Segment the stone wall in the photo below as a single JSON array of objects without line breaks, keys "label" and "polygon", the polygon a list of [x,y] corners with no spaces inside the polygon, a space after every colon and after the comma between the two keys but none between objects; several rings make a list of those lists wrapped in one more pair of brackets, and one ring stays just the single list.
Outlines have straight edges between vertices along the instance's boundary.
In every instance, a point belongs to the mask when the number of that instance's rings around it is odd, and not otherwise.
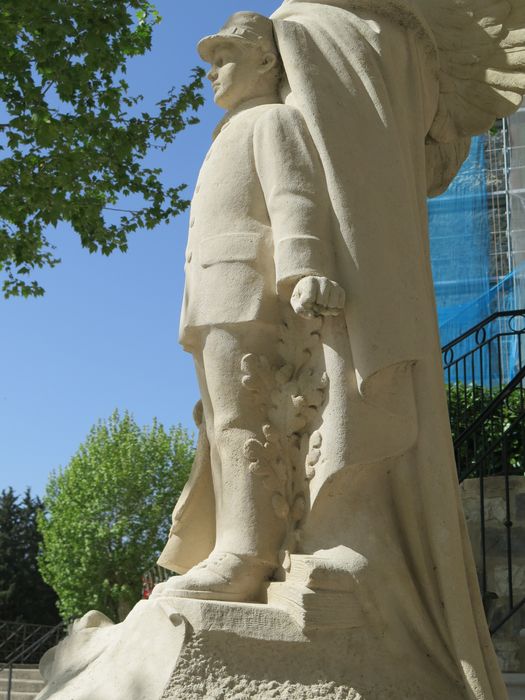
[{"label": "stone wall", "polygon": [[[491,595],[488,611],[489,622],[500,619],[505,615],[509,605],[509,596],[507,552],[507,509],[505,479],[501,477],[488,477],[484,479],[485,527],[487,566],[487,588]],[[518,603],[525,597],[525,477],[514,476],[509,479],[511,535],[512,540],[514,605]],[[525,629],[525,605],[493,637],[502,670],[510,673],[525,672],[525,638],[520,636],[520,632]],[[469,479],[461,484],[462,498],[478,572],[482,570],[481,543],[480,484],[479,479]]]}]

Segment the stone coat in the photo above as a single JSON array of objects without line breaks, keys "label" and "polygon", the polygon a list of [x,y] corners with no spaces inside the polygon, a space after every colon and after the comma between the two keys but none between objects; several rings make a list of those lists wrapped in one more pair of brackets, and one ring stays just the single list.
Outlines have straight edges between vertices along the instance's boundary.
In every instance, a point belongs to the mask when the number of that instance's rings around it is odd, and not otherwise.
[{"label": "stone coat", "polygon": [[192,328],[250,321],[278,322],[277,292],[305,275],[333,275],[327,252],[332,248],[324,239],[330,234],[329,205],[322,165],[304,120],[296,108],[281,104],[258,104],[252,101],[239,112],[230,114],[217,129],[218,133],[201,169],[191,209],[189,238],[186,254],[186,281],[180,325],[180,341],[187,348],[192,346]]}]

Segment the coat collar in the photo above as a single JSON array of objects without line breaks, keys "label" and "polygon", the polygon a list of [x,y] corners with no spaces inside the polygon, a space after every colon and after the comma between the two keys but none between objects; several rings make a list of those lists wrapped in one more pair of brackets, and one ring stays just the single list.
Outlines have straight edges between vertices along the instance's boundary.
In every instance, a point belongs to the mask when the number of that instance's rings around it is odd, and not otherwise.
[{"label": "coat collar", "polygon": [[263,96],[249,100],[225,115],[217,125],[213,131],[212,140],[215,140],[220,133],[230,122],[237,115],[249,109],[266,104],[276,104],[280,102],[277,97],[273,100],[267,96]]}]

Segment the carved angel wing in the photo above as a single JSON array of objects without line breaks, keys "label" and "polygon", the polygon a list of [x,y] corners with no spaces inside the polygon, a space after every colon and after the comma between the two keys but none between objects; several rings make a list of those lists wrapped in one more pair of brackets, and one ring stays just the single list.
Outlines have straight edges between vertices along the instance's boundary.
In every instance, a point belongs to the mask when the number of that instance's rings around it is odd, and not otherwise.
[{"label": "carved angel wing", "polygon": [[439,110],[433,125],[430,135],[436,142],[447,143],[482,133],[491,127],[496,118],[508,116],[518,108],[525,92],[525,0],[413,0],[425,18],[435,38],[439,52],[441,93]]},{"label": "carved angel wing", "polygon": [[408,25],[407,14],[425,21],[424,34],[429,35],[438,53],[440,93],[438,110],[430,131],[426,150],[427,160],[428,190],[430,197],[439,194],[447,188],[468,154],[471,136],[486,132],[498,117],[510,116],[519,106],[525,93],[525,0],[284,0],[283,9],[304,4],[331,5],[352,11],[359,10],[372,10]]},{"label": "carved angel wing", "polygon": [[438,110],[430,131],[426,149],[428,188],[429,195],[434,196],[446,190],[469,152],[470,137],[487,131],[498,117],[510,116],[520,105],[525,93],[525,0],[413,0],[419,12],[423,15],[434,37],[439,52],[440,74],[440,94]]}]

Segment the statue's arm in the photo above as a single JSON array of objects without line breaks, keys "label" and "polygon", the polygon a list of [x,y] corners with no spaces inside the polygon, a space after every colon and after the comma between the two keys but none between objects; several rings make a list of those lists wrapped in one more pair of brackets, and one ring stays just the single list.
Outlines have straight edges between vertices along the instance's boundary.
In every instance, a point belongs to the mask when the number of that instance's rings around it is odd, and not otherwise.
[{"label": "statue's arm", "polygon": [[323,168],[318,154],[303,118],[297,109],[283,105],[279,105],[263,115],[256,124],[254,135],[254,150],[256,166],[270,219],[273,233],[277,291],[281,297],[290,300],[296,312],[307,317],[322,313],[337,314],[344,304],[344,293],[337,283],[332,281],[334,274],[334,255],[331,237],[331,211]]}]

